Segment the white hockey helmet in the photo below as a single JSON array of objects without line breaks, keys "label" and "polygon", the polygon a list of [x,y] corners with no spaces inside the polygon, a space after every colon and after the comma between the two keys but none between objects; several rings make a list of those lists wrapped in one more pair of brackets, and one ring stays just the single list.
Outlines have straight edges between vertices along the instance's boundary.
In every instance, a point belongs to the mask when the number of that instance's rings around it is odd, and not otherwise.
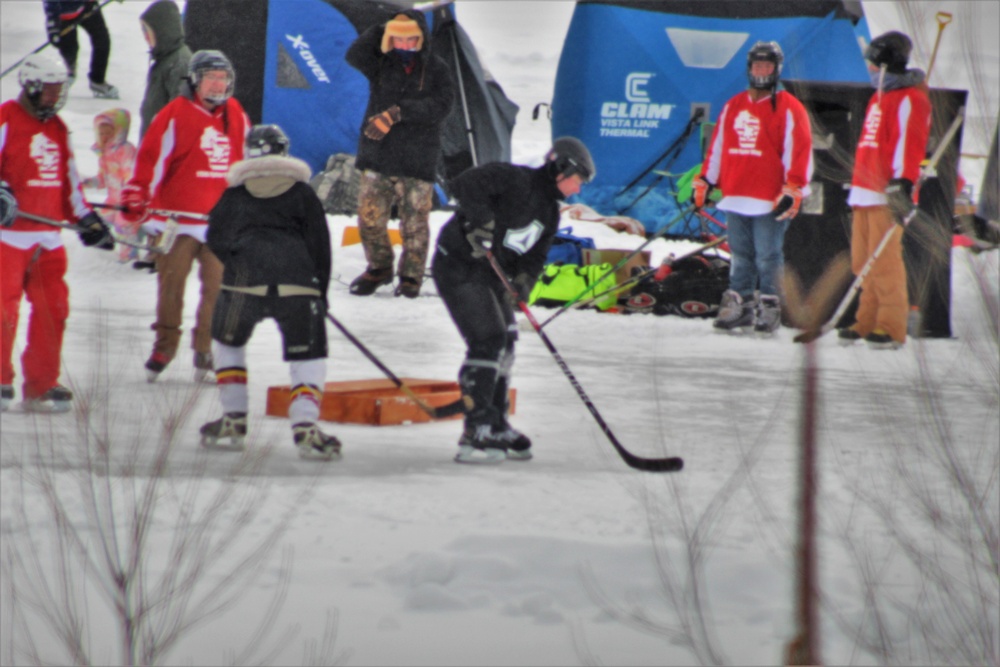
[{"label": "white hockey helmet", "polygon": [[[21,65],[18,74],[18,80],[28,99],[40,119],[45,120],[54,116],[65,104],[68,88],[67,83],[70,77],[63,59],[40,53],[35,53],[28,56]],[[61,84],[61,89],[57,101],[53,104],[42,107],[41,98],[44,84]]]}]

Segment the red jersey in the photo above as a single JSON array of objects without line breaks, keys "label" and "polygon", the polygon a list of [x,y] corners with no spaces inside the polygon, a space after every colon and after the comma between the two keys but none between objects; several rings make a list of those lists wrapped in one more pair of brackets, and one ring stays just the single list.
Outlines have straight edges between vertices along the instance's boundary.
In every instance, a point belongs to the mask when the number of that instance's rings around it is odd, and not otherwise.
[{"label": "red jersey", "polygon": [[[0,105],[0,179],[8,183],[17,201],[19,210],[61,222],[76,222],[92,211],[85,201],[69,140],[69,133],[65,124],[58,116],[42,121],[25,109],[18,100],[10,100]],[[18,216],[4,232],[32,232],[31,236],[10,233],[3,241],[21,247],[27,247],[42,240],[37,233],[47,233],[46,247],[58,247],[59,229]],[[31,244],[25,245],[14,239],[27,240],[35,239]]]},{"label": "red jersey", "polygon": [[808,115],[800,101],[786,91],[778,91],[773,101],[771,95],[756,101],[752,100],[749,91],[743,91],[729,100],[719,116],[701,171],[702,178],[719,187],[724,195],[718,206],[722,210],[753,216],[770,213],[785,184],[801,188],[806,196],[813,171],[811,132]]},{"label": "red jersey", "polygon": [[851,190],[848,201],[850,205],[867,206],[886,204],[885,189],[891,179],[907,179],[914,183],[918,181],[921,163],[925,157],[930,128],[931,108],[925,85],[902,88],[873,95],[869,103],[856,151]]},{"label": "red jersey", "polygon": [[[226,176],[231,165],[243,159],[244,142],[251,124],[239,102],[233,97],[211,111],[187,96],[179,96],[166,105],[154,118],[140,144],[130,185],[138,185],[150,198],[150,207],[206,214],[212,209],[227,187]],[[177,221],[182,224],[205,225],[204,221],[182,218]]]}]

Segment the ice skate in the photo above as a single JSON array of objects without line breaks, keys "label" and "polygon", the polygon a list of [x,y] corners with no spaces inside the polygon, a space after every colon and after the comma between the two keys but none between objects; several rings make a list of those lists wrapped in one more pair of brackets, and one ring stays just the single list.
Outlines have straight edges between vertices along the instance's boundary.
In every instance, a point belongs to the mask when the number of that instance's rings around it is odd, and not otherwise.
[{"label": "ice skate", "polygon": [[6,412],[13,401],[14,397],[14,390],[12,385],[2,385],[0,388],[0,412]]},{"label": "ice skate", "polygon": [[71,408],[71,402],[73,398],[72,392],[68,389],[60,385],[56,385],[37,398],[25,398],[23,405],[25,412],[48,413],[61,413],[68,412]]},{"label": "ice skate", "polygon": [[194,370],[193,378],[195,382],[210,382],[214,381],[214,376],[210,375],[214,370],[214,359],[211,352],[206,353],[198,352],[194,352],[194,362],[193,360]]},{"label": "ice skate", "polygon": [[852,345],[861,339],[860,334],[852,328],[842,328],[838,330],[838,343],[840,346],[847,347]]},{"label": "ice skate", "polygon": [[864,340],[870,349],[881,350],[895,350],[902,347],[903,343],[897,341],[887,334],[877,331],[866,336]]},{"label": "ice skate", "polygon": [[530,460],[533,456],[531,449],[532,444],[531,440],[527,436],[513,428],[509,424],[505,424],[499,431],[494,432],[494,438],[502,443],[506,446],[506,459],[522,461]]},{"label": "ice skate", "polygon": [[495,437],[489,424],[483,424],[474,427],[466,426],[459,440],[459,450],[454,459],[457,463],[495,465],[503,462],[507,457],[506,447],[502,441]]},{"label": "ice skate", "polygon": [[94,97],[98,99],[119,99],[119,90],[115,86],[108,83],[96,83],[92,81],[88,84]]},{"label": "ice skate", "polygon": [[205,424],[200,428],[201,438],[201,446],[206,448],[233,451],[243,451],[247,430],[247,415],[243,412],[230,412],[225,414],[219,419]]},{"label": "ice skate", "polygon": [[341,458],[341,452],[342,444],[336,437],[323,433],[315,423],[305,422],[292,425],[294,442],[298,449],[300,458],[310,460],[331,460]]},{"label": "ice skate", "polygon": [[754,328],[755,335],[759,338],[771,338],[780,327],[781,321],[781,310],[780,299],[776,296],[761,296],[758,303]]},{"label": "ice skate", "polygon": [[719,333],[739,334],[753,327],[755,315],[755,304],[752,299],[745,302],[737,292],[728,289],[723,295],[718,315],[713,324],[714,330]]},{"label": "ice skate", "polygon": [[145,364],[146,375],[148,383],[155,383],[170,361],[163,355],[154,351]]}]

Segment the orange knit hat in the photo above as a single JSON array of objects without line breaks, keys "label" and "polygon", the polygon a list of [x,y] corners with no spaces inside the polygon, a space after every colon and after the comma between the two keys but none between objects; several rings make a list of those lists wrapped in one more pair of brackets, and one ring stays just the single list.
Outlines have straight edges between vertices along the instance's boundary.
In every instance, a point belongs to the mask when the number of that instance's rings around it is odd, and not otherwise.
[{"label": "orange knit hat", "polygon": [[387,53],[392,50],[392,37],[418,37],[416,50],[421,50],[423,45],[423,33],[420,27],[415,20],[404,14],[398,14],[391,20],[387,22],[385,28],[381,44],[381,49],[383,53]]}]

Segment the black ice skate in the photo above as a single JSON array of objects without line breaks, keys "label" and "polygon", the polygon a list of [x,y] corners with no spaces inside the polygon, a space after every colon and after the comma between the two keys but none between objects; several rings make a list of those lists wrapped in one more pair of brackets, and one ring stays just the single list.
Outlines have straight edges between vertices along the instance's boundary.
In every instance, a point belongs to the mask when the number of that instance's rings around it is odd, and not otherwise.
[{"label": "black ice skate", "polygon": [[243,412],[230,412],[224,414],[221,419],[204,424],[200,429],[202,446],[207,448],[231,451],[243,451],[247,430],[247,414]]},{"label": "black ice skate", "polygon": [[505,444],[493,434],[490,424],[482,424],[477,426],[466,426],[459,440],[459,451],[454,460],[459,463],[495,465],[501,463],[506,460],[508,455]]},{"label": "black ice skate", "polygon": [[718,315],[712,324],[715,331],[720,333],[741,334],[743,330],[753,328],[755,316],[755,302],[751,299],[745,302],[737,292],[728,289],[723,295]]},{"label": "black ice skate", "polygon": [[40,396],[32,398],[26,398],[23,402],[23,407],[26,412],[47,413],[61,413],[68,412],[71,408],[71,402],[73,398],[72,392],[68,389],[60,385],[56,385]]},{"label": "black ice skate", "polygon": [[298,449],[300,458],[311,460],[331,460],[340,458],[342,445],[336,437],[322,433],[316,424],[309,422],[305,422],[292,425],[294,442]]}]

